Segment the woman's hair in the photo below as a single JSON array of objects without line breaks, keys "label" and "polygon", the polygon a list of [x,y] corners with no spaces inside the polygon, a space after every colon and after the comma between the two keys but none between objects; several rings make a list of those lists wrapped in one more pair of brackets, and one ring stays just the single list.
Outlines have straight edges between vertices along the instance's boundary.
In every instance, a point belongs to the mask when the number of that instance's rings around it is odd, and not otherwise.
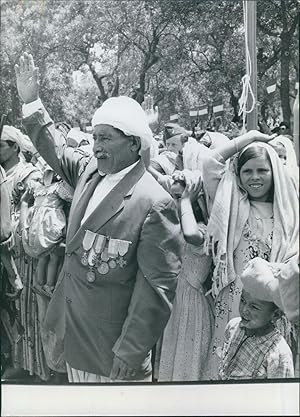
[{"label": "woman's hair", "polygon": [[240,174],[241,169],[245,163],[252,159],[256,158],[263,157],[269,161],[271,167],[271,161],[268,153],[266,149],[261,146],[257,145],[258,146],[252,146],[241,152],[238,157],[237,164],[237,172],[239,176]]}]

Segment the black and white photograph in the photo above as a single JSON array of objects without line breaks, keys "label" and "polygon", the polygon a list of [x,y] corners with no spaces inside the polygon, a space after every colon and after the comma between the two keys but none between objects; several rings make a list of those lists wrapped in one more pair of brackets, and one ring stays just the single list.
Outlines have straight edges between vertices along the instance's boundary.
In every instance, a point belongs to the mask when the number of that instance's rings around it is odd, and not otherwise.
[{"label": "black and white photograph", "polygon": [[299,415],[300,332],[299,285],[299,0],[1,0],[0,200],[1,362],[2,417],[48,416],[247,415]]}]

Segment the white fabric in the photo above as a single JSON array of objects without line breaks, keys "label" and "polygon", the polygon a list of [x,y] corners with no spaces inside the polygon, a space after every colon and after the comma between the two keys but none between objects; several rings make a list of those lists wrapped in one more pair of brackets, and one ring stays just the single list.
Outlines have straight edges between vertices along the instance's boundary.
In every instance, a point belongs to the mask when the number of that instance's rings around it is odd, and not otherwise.
[{"label": "white fabric", "polygon": [[3,125],[3,130],[1,136],[1,140],[6,141],[10,141],[16,143],[19,147],[21,151],[28,151],[35,154],[36,150],[33,145],[28,136],[23,134],[20,130],[15,128],[15,127],[7,125]]},{"label": "white fabric", "polygon": [[111,378],[104,376],[72,368],[68,363],[66,363],[68,376],[68,379],[70,383],[114,383],[121,382],[125,383],[132,382],[152,382],[152,378],[151,374],[143,379],[144,380],[118,380],[120,379],[112,380]]},{"label": "white fabric", "polygon": [[23,116],[24,118],[28,117],[40,109],[44,109],[44,107],[39,97],[38,99],[30,103],[24,104],[23,103],[22,110]]},{"label": "white fabric", "polygon": [[83,224],[86,220],[96,208],[114,187],[124,178],[126,174],[130,171],[137,165],[139,161],[138,161],[133,164],[116,173],[106,175],[103,180],[99,182],[95,189],[93,194],[89,201],[83,218],[80,224]]},{"label": "white fabric", "polygon": [[93,129],[97,125],[104,124],[112,126],[122,131],[126,136],[136,136],[141,138],[141,150],[145,150],[151,148],[153,140],[152,132],[149,126],[146,114],[138,102],[129,97],[123,96],[118,97],[112,97],[106,100],[101,107],[97,109],[92,119],[92,125]]},{"label": "white fabric", "polygon": [[183,163],[184,169],[194,170],[198,170],[202,171],[202,167],[203,161],[211,152],[211,150],[202,144],[198,143],[195,138],[189,137],[187,142],[184,144],[183,151]]}]

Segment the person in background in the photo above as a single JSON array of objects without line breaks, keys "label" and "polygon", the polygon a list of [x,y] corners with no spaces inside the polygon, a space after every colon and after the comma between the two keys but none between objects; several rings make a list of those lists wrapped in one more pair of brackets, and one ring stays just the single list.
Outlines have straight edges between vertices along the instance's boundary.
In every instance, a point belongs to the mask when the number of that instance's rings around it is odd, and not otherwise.
[{"label": "person in background", "polygon": [[204,284],[210,272],[212,259],[203,252],[203,245],[206,228],[203,215],[197,201],[199,190],[196,185],[187,186],[183,175],[178,171],[172,175],[174,180],[170,192],[177,204],[180,217],[182,230],[185,239],[182,268],[179,275],[175,298],[172,313],[164,332],[159,363],[159,370],[158,381],[198,381],[202,379],[208,356],[209,347],[212,335],[214,320],[211,295],[206,298]]},{"label": "person in background", "polygon": [[[11,212],[11,203],[9,194],[6,183],[6,178],[4,169],[0,165],[0,199],[1,205],[0,228],[0,273],[1,295],[1,375],[5,372],[8,367],[12,365],[11,361],[11,357],[13,342],[18,336],[18,328],[17,324],[18,318],[16,314],[14,299],[19,296],[23,288],[23,284],[15,264],[12,254],[12,250],[14,243],[12,231]],[[10,319],[15,315],[15,325],[11,325],[11,321],[6,320],[8,315]]]},{"label": "person in background", "polygon": [[12,332],[12,367],[7,369],[3,376],[4,380],[8,380],[29,375],[33,377],[37,377],[45,381],[49,379],[50,375],[49,369],[46,363],[41,340],[40,324],[38,318],[38,308],[36,296],[31,287],[33,283],[36,270],[37,261],[27,255],[24,250],[22,242],[20,224],[19,224],[21,201],[22,196],[28,187],[31,188],[41,179],[41,172],[30,163],[25,162],[21,151],[30,151],[33,155],[36,151],[34,147],[27,136],[14,127],[4,125],[0,142],[0,162],[5,171],[7,178],[7,186],[9,195],[12,202],[11,212],[13,237],[15,242],[12,254],[14,258],[19,274],[24,286],[19,298],[15,302],[15,306],[17,313],[17,320],[12,326],[10,319],[6,314],[2,315],[2,321],[5,327]]},{"label": "person in background", "polygon": [[283,121],[279,124],[279,128],[278,132],[279,134],[289,138],[289,139],[293,140],[293,138],[290,133],[290,127],[288,123],[284,121]]},{"label": "person in background", "polygon": [[165,126],[165,130],[164,141],[166,150],[160,153],[156,158],[152,158],[150,162],[150,167],[158,172],[163,175],[172,175],[176,168],[178,170],[177,161],[178,156],[182,150],[183,144],[182,137],[187,135],[186,130],[178,125],[169,123]]}]

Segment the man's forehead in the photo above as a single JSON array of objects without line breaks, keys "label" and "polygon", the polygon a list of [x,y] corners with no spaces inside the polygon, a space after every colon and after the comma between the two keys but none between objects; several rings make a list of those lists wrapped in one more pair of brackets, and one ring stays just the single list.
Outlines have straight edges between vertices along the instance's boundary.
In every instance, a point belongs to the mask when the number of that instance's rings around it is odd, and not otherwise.
[{"label": "man's forehead", "polygon": [[108,135],[112,136],[120,134],[120,130],[117,129],[110,125],[103,124],[99,124],[99,125],[94,126],[93,130],[93,134],[100,135]]}]

